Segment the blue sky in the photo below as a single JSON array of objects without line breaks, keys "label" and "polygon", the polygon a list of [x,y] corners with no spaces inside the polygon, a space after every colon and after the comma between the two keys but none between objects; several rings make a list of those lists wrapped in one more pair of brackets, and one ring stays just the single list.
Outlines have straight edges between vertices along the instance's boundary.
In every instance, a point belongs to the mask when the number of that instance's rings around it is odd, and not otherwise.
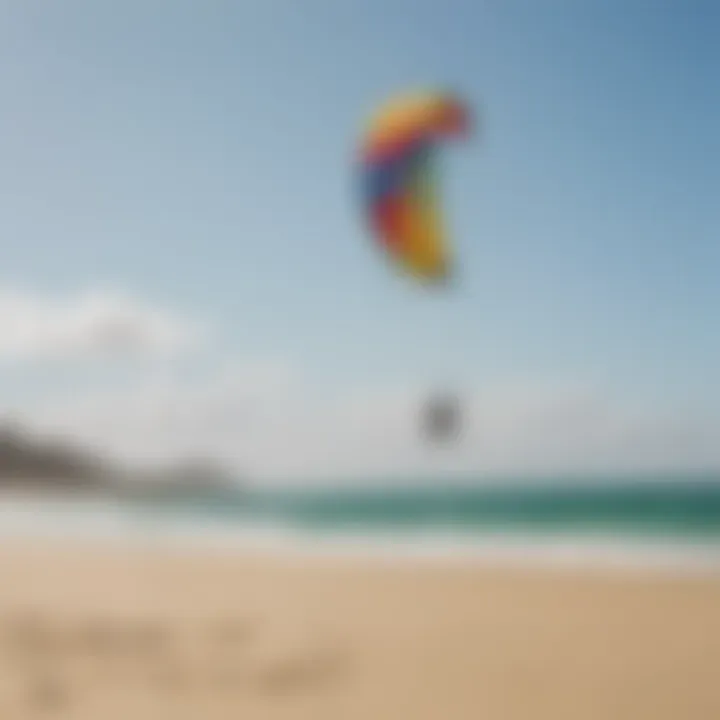
[{"label": "blue sky", "polygon": [[[79,286],[112,284],[181,312],[196,314],[221,330],[217,354],[288,358],[330,382],[383,381],[411,373],[429,377],[579,377],[653,403],[676,403],[716,409],[720,401],[720,334],[715,327],[720,298],[720,146],[720,92],[718,86],[720,10],[714,1],[461,1],[266,2],[78,2],[30,4],[15,0],[0,7],[0,162],[2,281],[50,293],[74,292]],[[355,193],[352,156],[361,121],[374,105],[400,89],[435,84],[452,86],[477,108],[483,126],[478,136],[463,146],[448,147],[442,159],[446,207],[462,266],[459,288],[447,297],[428,297],[393,276],[364,234]],[[23,367],[6,376],[21,385]]]}]

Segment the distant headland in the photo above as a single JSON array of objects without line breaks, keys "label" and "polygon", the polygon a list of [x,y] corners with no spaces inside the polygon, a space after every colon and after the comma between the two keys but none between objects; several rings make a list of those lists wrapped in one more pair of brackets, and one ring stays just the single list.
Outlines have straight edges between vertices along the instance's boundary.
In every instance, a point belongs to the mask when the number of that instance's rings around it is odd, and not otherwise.
[{"label": "distant headland", "polygon": [[125,498],[158,498],[224,492],[237,493],[240,488],[234,476],[217,462],[211,459],[194,457],[175,461],[161,468],[132,469],[120,462],[66,440],[44,438],[15,422],[1,422],[0,427],[0,492],[7,491],[26,493],[59,494],[79,494],[85,496],[113,496]]}]

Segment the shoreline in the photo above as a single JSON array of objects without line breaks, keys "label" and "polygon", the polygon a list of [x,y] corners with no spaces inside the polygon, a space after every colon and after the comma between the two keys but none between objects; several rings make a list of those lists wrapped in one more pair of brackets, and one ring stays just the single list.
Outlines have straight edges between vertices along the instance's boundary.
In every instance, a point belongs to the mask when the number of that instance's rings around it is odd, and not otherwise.
[{"label": "shoreline", "polygon": [[326,527],[274,520],[213,516],[199,512],[167,512],[90,500],[80,503],[73,499],[62,502],[29,503],[21,501],[0,503],[0,544],[30,541],[69,545],[93,544],[146,551],[156,549],[174,553],[203,552],[233,556],[288,557],[300,562],[323,558],[374,564],[492,568],[501,567],[561,569],[571,571],[601,571],[720,576],[720,533],[650,533],[642,526],[635,532],[614,533],[612,528],[549,528],[501,526],[479,527],[474,529],[415,527],[390,529],[357,525]]},{"label": "shoreline", "polygon": [[79,533],[73,536],[64,533],[2,532],[0,540],[6,547],[33,547],[83,551],[90,543],[99,550],[134,554],[152,553],[178,557],[202,556],[242,560],[253,559],[299,564],[322,564],[345,563],[355,567],[412,567],[432,569],[462,569],[482,571],[500,570],[597,574],[720,578],[720,543],[708,544],[643,542],[633,545],[605,536],[584,537],[560,536],[542,538],[504,534],[488,538],[473,538],[467,543],[455,541],[437,542],[438,538],[426,537],[407,541],[335,536],[317,538],[289,533],[246,534],[241,536],[176,534],[161,534],[150,529],[131,533]]}]

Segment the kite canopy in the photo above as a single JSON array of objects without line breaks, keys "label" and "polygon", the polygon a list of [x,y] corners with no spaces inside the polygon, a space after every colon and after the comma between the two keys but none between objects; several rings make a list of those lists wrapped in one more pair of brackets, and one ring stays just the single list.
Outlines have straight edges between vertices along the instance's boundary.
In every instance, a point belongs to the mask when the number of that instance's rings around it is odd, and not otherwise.
[{"label": "kite canopy", "polygon": [[449,93],[428,92],[396,98],[387,104],[370,120],[361,144],[360,158],[364,206],[372,229],[383,248],[400,267],[418,280],[426,282],[442,282],[449,279],[452,273],[449,244],[443,224],[438,195],[432,176],[434,150],[440,140],[465,135],[469,128],[469,112],[463,103]]}]

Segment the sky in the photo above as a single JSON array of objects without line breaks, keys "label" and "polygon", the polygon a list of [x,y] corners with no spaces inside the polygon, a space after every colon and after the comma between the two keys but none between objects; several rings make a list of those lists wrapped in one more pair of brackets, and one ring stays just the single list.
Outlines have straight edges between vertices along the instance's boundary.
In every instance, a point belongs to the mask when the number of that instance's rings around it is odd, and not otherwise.
[{"label": "sky", "polygon": [[[208,452],[267,482],[463,473],[481,478],[493,473],[613,472],[720,467],[720,336],[714,318],[720,303],[720,95],[715,76],[720,63],[720,9],[713,1],[574,0],[419,0],[194,2],[190,0],[38,3],[0,0],[0,191],[5,200],[0,218],[0,409],[37,427],[70,434],[123,457],[145,458]],[[442,150],[442,194],[460,267],[457,285],[447,294],[425,293],[392,273],[363,228],[353,161],[357,140],[367,114],[394,93],[422,87],[451,87],[470,103],[478,122],[472,138]],[[465,437],[452,451],[430,452],[417,440],[417,407],[441,385],[463,393],[467,417]]]}]

